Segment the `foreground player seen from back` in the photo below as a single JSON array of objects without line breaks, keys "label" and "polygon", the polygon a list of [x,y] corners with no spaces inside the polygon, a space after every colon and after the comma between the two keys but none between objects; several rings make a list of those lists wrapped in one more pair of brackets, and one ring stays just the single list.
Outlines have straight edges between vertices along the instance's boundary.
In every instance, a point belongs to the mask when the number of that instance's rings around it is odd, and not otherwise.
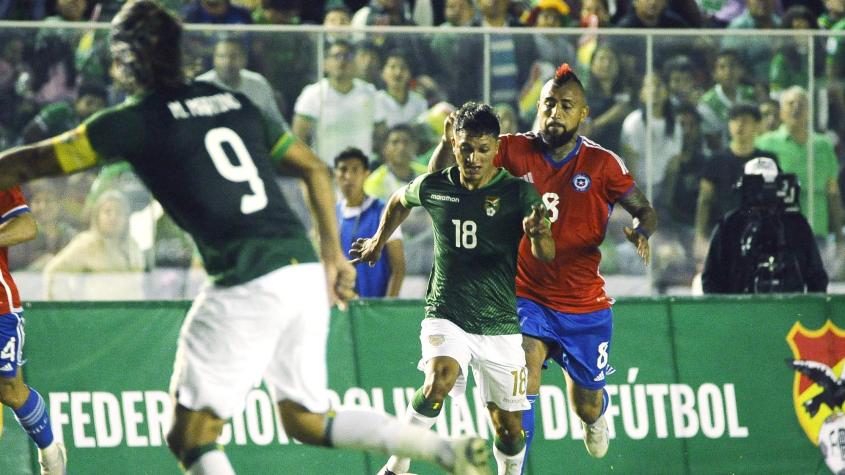
[{"label": "foreground player seen from back", "polygon": [[[456,395],[464,392],[470,366],[496,431],[494,450],[499,474],[518,475],[522,468],[525,442],[522,427],[522,411],[530,407],[525,396],[527,372],[516,310],[515,293],[516,256],[520,241],[524,234],[534,257],[543,261],[553,261],[555,252],[544,209],[537,193],[531,185],[494,166],[493,161],[498,149],[499,122],[491,106],[469,102],[455,113],[455,133],[450,143],[458,158],[457,165],[435,173],[422,175],[392,195],[374,237],[356,240],[350,253],[359,262],[376,263],[388,238],[415,206],[422,206],[431,216],[434,229],[435,257],[426,297],[425,318],[421,325],[422,358],[418,366],[425,374],[425,381],[407,409],[406,418],[411,423],[429,428],[435,423],[447,394]],[[394,455],[380,472],[387,475],[407,472],[411,460]]]},{"label": "foreground player seen from back", "polygon": [[[633,225],[624,229],[627,239],[636,246],[638,254],[647,264],[649,257],[648,238],[656,228],[657,216],[619,156],[576,132],[589,113],[581,82],[569,66],[565,63],[543,87],[538,105],[541,132],[500,136],[495,164],[535,185],[550,213],[551,229],[556,249],[554,262],[546,262],[534,256],[527,238],[520,243],[516,281],[517,305],[529,372],[528,397],[532,404],[523,421],[529,447],[534,431],[533,405],[539,394],[541,371],[548,359],[553,359],[565,370],[570,404],[582,422],[587,450],[593,457],[603,457],[607,452],[609,440],[607,425],[603,417],[608,401],[604,386],[608,372],[612,327],[611,299],[604,292],[604,281],[599,273],[600,251],[610,213],[617,202],[634,217]],[[430,171],[449,164],[453,159],[451,149],[453,116],[447,120],[443,138],[430,163]]]},{"label": "foreground player seen from back", "polygon": [[[126,2],[114,20],[110,37],[115,81],[130,92],[129,100],[87,119],[81,126],[58,137],[0,153],[0,190],[43,176],[67,174],[120,159],[127,160],[164,209],[194,238],[210,278],[189,311],[180,334],[171,386],[176,403],[173,425],[167,438],[168,446],[191,474],[231,474],[235,471],[216,442],[227,419],[244,409],[246,394],[263,377],[278,402],[279,413],[287,434],[306,444],[373,450],[426,459],[458,474],[485,473],[487,449],[483,439],[450,441],[377,411],[363,410],[330,410],[327,388],[326,348],[330,299],[343,303],[352,293],[356,273],[340,249],[327,167],[304,145],[263,115],[245,96],[202,82],[185,82],[182,75],[180,45],[182,27],[173,15],[153,1]],[[277,172],[299,177],[305,182],[319,236],[321,266],[302,226],[288,207],[274,179]]]},{"label": "foreground player seen from back", "polygon": [[[25,384],[23,373],[23,351],[25,335],[23,311],[17,287],[8,269],[8,247],[32,240],[37,236],[37,226],[19,186],[0,192],[0,284],[3,290],[0,299],[0,402],[11,409],[20,425],[38,447],[38,457],[42,475],[64,475],[66,471],[66,457],[64,445],[54,439],[47,405],[39,392]],[[2,406],[0,406],[0,429],[2,429]]]}]

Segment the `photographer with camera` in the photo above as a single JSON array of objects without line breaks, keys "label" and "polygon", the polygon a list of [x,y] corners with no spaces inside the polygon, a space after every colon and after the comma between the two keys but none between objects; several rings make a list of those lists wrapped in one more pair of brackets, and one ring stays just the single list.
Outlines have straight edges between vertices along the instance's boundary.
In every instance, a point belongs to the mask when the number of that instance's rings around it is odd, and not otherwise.
[{"label": "photographer with camera", "polygon": [[740,206],[723,217],[714,229],[702,276],[704,293],[826,292],[828,280],[810,225],[800,211],[798,200],[800,190],[795,174],[781,174],[774,160],[765,156],[751,159],[745,166],[744,173],[738,185],[741,201]]}]

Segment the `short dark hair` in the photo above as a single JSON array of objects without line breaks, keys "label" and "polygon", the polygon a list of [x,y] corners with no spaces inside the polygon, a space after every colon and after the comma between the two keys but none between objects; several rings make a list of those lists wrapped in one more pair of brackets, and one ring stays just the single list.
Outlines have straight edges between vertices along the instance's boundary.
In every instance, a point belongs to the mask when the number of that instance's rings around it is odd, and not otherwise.
[{"label": "short dark hair", "polygon": [[555,75],[553,79],[555,87],[560,87],[568,83],[573,82],[578,85],[582,93],[585,89],[582,83],[571,66],[567,63],[564,63],[559,66],[555,72]]},{"label": "short dark hair", "polygon": [[754,104],[746,102],[740,102],[735,104],[730,108],[728,116],[730,121],[744,115],[749,115],[753,117],[755,121],[760,121],[762,117],[760,112],[758,106]]},{"label": "short dark hair", "polygon": [[354,46],[352,42],[344,39],[334,39],[326,44],[325,53],[327,55],[330,48],[335,46],[339,46],[343,47],[352,52],[356,50],[355,44]]},{"label": "short dark hair", "polygon": [[390,127],[385,135],[385,138],[389,137],[392,133],[400,132],[408,134],[414,141],[417,141],[417,137],[416,132],[412,126],[406,123],[401,123]]},{"label": "short dark hair", "polygon": [[719,50],[716,55],[716,59],[723,57],[731,57],[738,63],[742,61],[742,57],[739,51],[735,49],[731,48],[724,48]]},{"label": "short dark hair", "polygon": [[340,152],[334,159],[333,163],[335,168],[339,166],[341,162],[349,160],[359,160],[363,165],[365,169],[369,169],[369,159],[365,153],[360,149],[356,147],[348,147]]},{"label": "short dark hair", "polygon": [[398,58],[402,60],[411,73],[412,77],[414,74],[414,67],[409,60],[408,56],[404,50],[400,48],[394,48],[386,52],[383,57],[383,64],[386,64],[390,58]]},{"label": "short dark hair", "polygon": [[672,73],[678,71],[694,74],[693,70],[694,66],[688,55],[679,54],[671,58],[664,63],[662,68],[663,76],[668,80]]},{"label": "short dark hair", "polygon": [[702,118],[696,107],[692,104],[686,102],[682,102],[674,106],[674,112],[675,118],[682,114],[688,114],[692,116],[696,119],[698,123],[702,123]]},{"label": "short dark hair", "polygon": [[454,126],[455,132],[464,131],[469,135],[475,136],[492,135],[498,139],[500,131],[500,125],[498,117],[494,109],[487,104],[472,102],[466,102],[456,113]]}]

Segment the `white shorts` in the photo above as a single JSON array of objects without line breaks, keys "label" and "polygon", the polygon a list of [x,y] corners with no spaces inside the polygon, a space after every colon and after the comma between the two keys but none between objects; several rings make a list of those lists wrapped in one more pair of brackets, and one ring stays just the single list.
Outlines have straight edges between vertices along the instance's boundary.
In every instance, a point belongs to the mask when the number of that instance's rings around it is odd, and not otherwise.
[{"label": "white shorts", "polygon": [[526,398],[527,370],[521,334],[501,335],[480,335],[467,333],[449,320],[438,318],[426,318],[422,320],[420,338],[422,350],[422,358],[417,367],[423,372],[427,362],[434,357],[447,356],[457,360],[462,370],[450,394],[454,397],[461,394],[465,390],[468,367],[472,368],[475,380],[481,395],[486,403],[493,403],[501,409],[510,412],[530,409],[530,404]]},{"label": "white shorts", "polygon": [[326,348],[329,325],[329,308],[322,265],[317,263],[287,266],[243,284],[230,287],[220,287],[206,284],[192,305],[180,332],[170,389],[179,404],[191,410],[209,410],[221,419],[227,419],[244,410],[246,394],[263,379],[278,401],[288,400],[301,404],[311,412],[322,413],[329,409],[327,385]]}]

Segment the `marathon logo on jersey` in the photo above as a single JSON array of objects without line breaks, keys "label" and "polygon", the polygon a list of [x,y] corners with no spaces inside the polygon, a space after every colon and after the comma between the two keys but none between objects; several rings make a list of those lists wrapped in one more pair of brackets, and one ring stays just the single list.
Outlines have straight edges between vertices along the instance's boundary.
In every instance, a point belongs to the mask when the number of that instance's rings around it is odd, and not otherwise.
[{"label": "marathon logo on jersey", "polygon": [[500,207],[500,197],[496,196],[485,196],[485,210],[486,214],[490,217],[494,216]]},{"label": "marathon logo on jersey", "polygon": [[430,197],[431,199],[439,201],[446,201],[456,203],[460,202],[460,199],[456,197],[446,195],[436,194],[431,194]]},{"label": "marathon logo on jersey", "polygon": [[586,192],[590,188],[591,184],[591,178],[587,174],[583,173],[578,173],[573,177],[572,182],[573,186],[577,192]]}]

